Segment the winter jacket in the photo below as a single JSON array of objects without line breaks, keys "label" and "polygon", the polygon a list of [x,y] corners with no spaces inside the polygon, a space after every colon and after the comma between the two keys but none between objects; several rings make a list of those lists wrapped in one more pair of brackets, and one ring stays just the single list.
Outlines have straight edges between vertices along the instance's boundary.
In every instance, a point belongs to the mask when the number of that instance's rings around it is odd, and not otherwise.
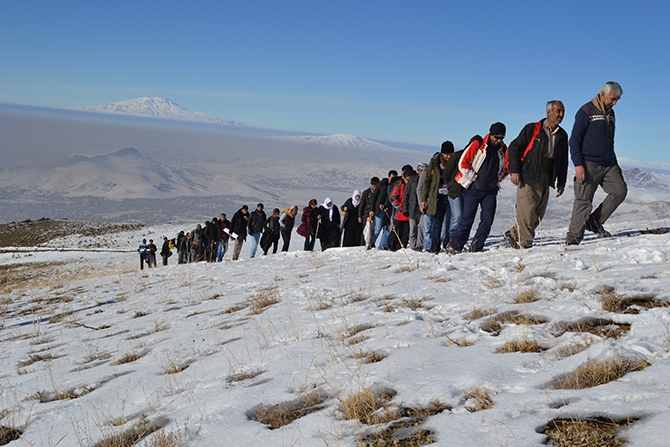
[{"label": "winter jacket", "polygon": [[230,228],[232,232],[237,234],[240,240],[245,241],[247,234],[247,227],[249,215],[247,211],[246,213],[241,209],[234,214],[231,223]]},{"label": "winter jacket", "polygon": [[300,236],[305,237],[309,237],[310,235],[315,233],[316,225],[316,210],[308,206],[303,209],[303,213],[301,219],[301,223],[296,231]]},{"label": "winter jacket", "polygon": [[615,114],[612,108],[606,114],[600,98],[596,96],[593,100],[581,107],[577,112],[569,142],[571,158],[575,166],[583,166],[585,161],[606,164],[618,163],[614,152]]},{"label": "winter jacket", "polygon": [[266,212],[257,210],[253,211],[255,212],[250,213],[248,225],[249,230],[249,234],[261,233],[263,229],[267,217]]},{"label": "winter jacket", "polygon": [[420,205],[417,192],[417,189],[419,181],[419,174],[414,174],[409,177],[405,190],[403,201],[405,211],[409,217],[417,220],[421,217]]},{"label": "winter jacket", "polygon": [[[486,134],[482,141],[476,140],[471,143],[463,152],[458,162],[458,166],[459,172],[456,173],[455,180],[466,189],[474,183],[478,176],[478,172],[486,160],[489,138],[489,134]],[[508,174],[507,163],[507,146],[502,142],[497,152],[498,161],[497,178],[498,188],[501,180]]]},{"label": "winter jacket", "polygon": [[294,226],[295,221],[295,217],[291,216],[289,210],[284,210],[281,215],[279,219],[279,224],[282,231],[287,232],[291,232]]},{"label": "winter jacket", "polygon": [[[549,137],[543,128],[546,118],[536,123],[528,123],[510,144],[508,149],[509,173],[517,173],[521,175],[521,181],[526,184],[533,185],[538,182],[543,151],[549,146]],[[550,187],[556,186],[560,189],[565,187],[568,167],[568,135],[564,129],[559,128],[556,134],[554,148],[554,161],[550,179]],[[532,139],[532,145],[530,150],[526,152]],[[536,127],[539,126],[537,134],[535,133]]]},{"label": "winter jacket", "polygon": [[392,189],[390,195],[390,200],[391,204],[394,209],[393,219],[402,222],[409,222],[409,216],[405,214],[403,201],[405,196],[406,185],[405,181],[401,179],[393,184]]},{"label": "winter jacket", "polygon": [[[358,208],[358,217],[365,221],[369,215],[369,211],[374,211],[375,215],[378,208],[374,210],[375,191],[372,190],[372,188],[367,188],[369,189],[364,190],[361,196],[361,201]],[[378,188],[375,189],[378,190]]]},{"label": "winter jacket", "polygon": [[437,212],[439,192],[440,188],[446,187],[448,196],[454,198],[462,191],[462,186],[453,179],[458,171],[458,162],[464,150],[453,153],[448,161],[444,163],[440,152],[434,154],[426,170],[422,175],[423,181],[421,188],[421,192],[420,201],[428,204],[425,213],[434,216]]},{"label": "winter jacket", "polygon": [[227,219],[223,220],[219,219],[219,224],[221,231],[221,240],[228,240],[229,238],[229,234],[224,230],[228,229],[230,231],[231,222]]},{"label": "winter jacket", "polygon": [[272,234],[272,240],[278,240],[279,238],[280,225],[279,222],[279,217],[271,216],[265,221],[264,225],[263,232],[268,232]]}]

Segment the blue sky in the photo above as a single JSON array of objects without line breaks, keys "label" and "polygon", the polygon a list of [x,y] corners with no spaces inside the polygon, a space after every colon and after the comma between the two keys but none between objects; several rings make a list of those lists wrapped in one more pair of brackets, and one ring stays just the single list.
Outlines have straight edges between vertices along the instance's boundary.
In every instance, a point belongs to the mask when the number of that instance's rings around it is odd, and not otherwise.
[{"label": "blue sky", "polygon": [[618,157],[670,164],[670,154],[665,143],[664,106],[669,98],[665,86],[670,74],[667,25],[670,2],[576,1],[550,2],[452,1],[214,1],[179,2],[171,1],[23,1],[0,2],[0,102],[52,107],[78,107],[148,96],[166,97],[191,110],[243,122],[252,126],[322,134],[349,133],[368,138],[435,145],[436,150],[445,138],[462,147],[473,133],[485,133],[492,121],[507,123],[509,143],[526,123],[542,117],[546,100],[563,99],[567,109],[564,127],[570,132],[575,112],[609,80],[620,81],[625,93],[616,107]]}]

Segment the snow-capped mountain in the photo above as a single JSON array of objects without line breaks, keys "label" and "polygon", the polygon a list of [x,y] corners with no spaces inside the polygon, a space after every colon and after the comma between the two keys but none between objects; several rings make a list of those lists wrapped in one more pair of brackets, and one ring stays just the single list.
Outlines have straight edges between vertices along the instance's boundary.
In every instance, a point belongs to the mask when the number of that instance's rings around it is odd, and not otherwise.
[{"label": "snow-capped mountain", "polygon": [[639,188],[657,192],[666,192],[670,191],[670,176],[662,174],[645,171],[637,167],[629,169],[623,171],[626,182],[629,187]]},{"label": "snow-capped mountain", "polygon": [[306,143],[323,145],[354,148],[368,148],[372,147],[376,148],[380,148],[386,145],[374,141],[349,134],[333,134],[329,135],[315,135],[293,136],[285,136],[286,139],[304,142]]},{"label": "snow-capped mountain", "polygon": [[192,169],[180,170],[164,165],[148,157],[143,156],[135,148],[126,148],[115,152],[97,156],[77,155],[63,158],[47,169],[23,168],[2,172],[4,183],[15,184],[41,191],[64,193],[74,196],[93,196],[120,199],[131,197],[167,197],[187,195],[195,195],[206,189],[205,183],[210,179],[207,174],[199,171],[195,176]]},{"label": "snow-capped mountain", "polygon": [[228,125],[243,125],[243,123],[238,122],[228,119],[221,119],[207,115],[203,113],[189,110],[168,99],[162,98],[156,98],[142,97],[140,98],[100,105],[83,107],[77,110],[101,113],[127,115],[156,118],[189,121],[223,124]]}]

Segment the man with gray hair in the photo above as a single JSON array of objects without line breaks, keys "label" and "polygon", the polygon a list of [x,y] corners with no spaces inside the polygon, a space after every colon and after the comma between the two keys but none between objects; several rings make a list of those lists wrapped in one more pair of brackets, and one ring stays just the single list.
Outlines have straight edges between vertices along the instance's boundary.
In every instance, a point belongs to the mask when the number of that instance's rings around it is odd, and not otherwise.
[{"label": "man with gray hair", "polygon": [[521,131],[517,138],[510,143],[508,153],[511,182],[517,186],[516,203],[516,224],[504,234],[508,244],[514,248],[531,248],[536,229],[544,217],[548,203],[550,187],[557,188],[556,198],[564,193],[567,178],[568,160],[568,136],[566,131],[560,127],[565,111],[563,103],[558,100],[547,101],[546,110],[546,118],[534,123],[527,124]]},{"label": "man with gray hair", "polygon": [[[571,158],[575,167],[574,193],[575,198],[570,226],[565,240],[566,245],[578,245],[582,240],[586,229],[595,233],[600,237],[608,237],[612,235],[602,227],[604,223],[624,200],[627,194],[627,186],[625,182],[614,151],[615,119],[613,107],[622,96],[622,87],[616,82],[611,81],[604,84],[598,95],[579,109],[576,115],[572,133],[569,141]],[[593,198],[599,185],[608,195],[592,214]]]}]

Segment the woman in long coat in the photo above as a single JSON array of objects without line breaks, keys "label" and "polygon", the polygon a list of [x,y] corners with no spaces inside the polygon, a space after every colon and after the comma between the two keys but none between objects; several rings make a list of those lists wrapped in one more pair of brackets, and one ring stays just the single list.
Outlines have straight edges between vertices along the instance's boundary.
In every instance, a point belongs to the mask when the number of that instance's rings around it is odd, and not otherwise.
[{"label": "woman in long coat", "polygon": [[361,193],[359,190],[355,190],[350,198],[343,204],[341,208],[343,216],[342,223],[342,228],[344,233],[342,246],[347,247],[360,246],[361,244],[363,223],[359,221],[359,207],[361,199]]},{"label": "woman in long coat", "polygon": [[341,224],[339,210],[336,205],[333,204],[332,200],[329,196],[319,208],[317,214],[318,223],[317,224],[317,237],[319,237],[322,252],[328,248],[339,247],[341,237],[340,222]]},{"label": "woman in long coat", "polygon": [[297,230],[297,233],[305,238],[304,249],[306,251],[312,251],[313,249],[316,235],[317,223],[316,215],[317,213],[317,207],[318,203],[316,199],[311,199],[308,206],[304,208],[300,225]]}]

